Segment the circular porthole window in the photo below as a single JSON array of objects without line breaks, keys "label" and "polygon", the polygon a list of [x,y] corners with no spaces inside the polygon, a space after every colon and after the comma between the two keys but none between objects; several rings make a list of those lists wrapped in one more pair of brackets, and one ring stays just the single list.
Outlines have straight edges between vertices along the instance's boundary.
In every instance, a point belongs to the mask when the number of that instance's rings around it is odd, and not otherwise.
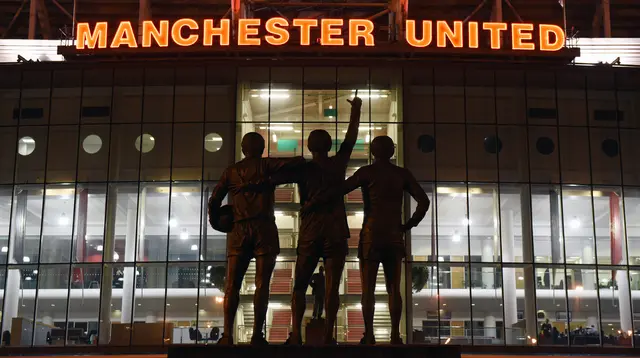
[{"label": "circular porthole window", "polygon": [[555,145],[552,139],[551,139],[547,137],[541,137],[537,139],[536,144],[536,148],[539,153],[545,155],[549,155],[553,153],[555,149]]},{"label": "circular porthole window", "polygon": [[216,152],[220,150],[223,144],[223,139],[219,134],[215,133],[210,133],[205,136],[204,143],[205,150],[209,152]]},{"label": "circular porthole window", "polygon": [[485,151],[492,154],[496,154],[500,152],[502,148],[502,143],[500,139],[496,136],[492,135],[493,136],[489,136],[484,139],[484,147]]},{"label": "circular porthole window", "polygon": [[18,142],[18,153],[23,156],[27,156],[31,154],[35,149],[36,145],[35,141],[32,137],[26,136],[21,138],[20,138]]},{"label": "circular porthole window", "polygon": [[98,135],[92,134],[86,137],[83,141],[83,148],[86,153],[90,154],[94,154],[98,152],[101,148],[102,146],[102,141],[101,139]]},{"label": "circular porthole window", "polygon": [[606,139],[602,142],[601,147],[602,151],[609,157],[614,157],[618,155],[619,151],[618,143],[616,140],[612,139]]},{"label": "circular porthole window", "polygon": [[429,153],[434,151],[435,149],[435,138],[430,135],[426,135],[426,134],[418,137],[418,149],[424,153]]},{"label": "circular porthole window", "polygon": [[147,153],[151,151],[154,147],[155,145],[155,138],[149,134],[145,133],[137,138],[135,142],[135,146],[137,150],[142,152],[143,153]]}]

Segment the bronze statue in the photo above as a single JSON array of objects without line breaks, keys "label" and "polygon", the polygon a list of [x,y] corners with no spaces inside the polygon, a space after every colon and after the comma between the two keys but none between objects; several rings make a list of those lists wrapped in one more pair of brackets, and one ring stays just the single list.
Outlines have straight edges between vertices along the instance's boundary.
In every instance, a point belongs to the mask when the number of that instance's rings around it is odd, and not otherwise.
[{"label": "bronze statue", "polygon": [[[334,327],[339,306],[339,285],[348,250],[347,240],[350,236],[343,197],[336,196],[326,200],[325,204],[315,210],[309,210],[302,215],[298,242],[292,306],[293,325],[291,334],[287,343],[293,345],[302,344],[301,326],[306,306],[306,291],[319,260],[323,258],[326,277],[325,294],[326,320],[324,336],[324,344],[335,344]],[[262,183],[244,185],[242,190],[257,191],[287,183],[297,183],[302,205],[332,188],[341,186],[344,181],[347,166],[357,139],[362,101],[355,93],[354,100],[347,100],[351,105],[350,122],[344,140],[335,156],[329,157],[333,141],[329,133],[324,130],[313,130],[308,137],[308,148],[312,154],[312,160],[293,170],[284,170]]]},{"label": "bronze statue", "polygon": [[287,159],[262,157],[265,146],[264,138],[258,133],[250,132],[243,137],[241,146],[245,158],[226,169],[212,193],[208,205],[210,221],[216,230],[228,231],[221,223],[219,217],[224,214],[221,208],[222,201],[229,192],[233,210],[233,226],[227,240],[227,266],[224,293],[224,333],[218,343],[225,345],[233,344],[233,326],[239,302],[239,291],[245,274],[252,258],[256,258],[256,269],[254,301],[254,312],[255,318],[251,343],[258,345],[267,343],[262,333],[268,307],[269,289],[269,282],[276,263],[276,258],[280,251],[278,234],[274,214],[274,186],[258,192],[250,192],[237,190],[249,183],[263,182],[280,170],[293,168],[297,165],[304,163],[304,159],[300,157]]},{"label": "bronze statue", "polygon": [[[392,324],[391,344],[402,344],[399,328],[402,310],[402,301],[400,288],[402,261],[405,255],[404,232],[418,225],[428,210],[430,203],[426,193],[409,171],[391,163],[390,158],[394,155],[395,146],[392,139],[386,135],[375,138],[371,143],[371,151],[374,157],[374,163],[358,169],[354,175],[345,181],[341,188],[335,188],[322,195],[318,195],[302,209],[303,213],[320,210],[327,203],[360,187],[363,193],[364,209],[364,217],[358,251],[363,292],[362,297],[362,308],[365,325],[365,332],[361,344],[375,344],[373,326],[376,278],[380,263],[382,263],[386,282],[386,289],[389,296],[389,307]],[[405,190],[417,201],[416,211],[406,223],[402,225],[402,206]]]}]

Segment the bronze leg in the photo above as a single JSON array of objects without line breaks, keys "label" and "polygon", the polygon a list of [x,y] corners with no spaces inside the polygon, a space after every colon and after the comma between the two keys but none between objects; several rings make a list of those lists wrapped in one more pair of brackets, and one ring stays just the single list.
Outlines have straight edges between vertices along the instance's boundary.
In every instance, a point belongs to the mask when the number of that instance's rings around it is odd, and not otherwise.
[{"label": "bronze leg", "polygon": [[292,333],[290,343],[292,344],[296,344],[301,341],[301,326],[306,308],[306,292],[313,274],[318,262],[318,257],[298,256],[296,261],[294,286],[291,305],[293,321]]},{"label": "bronze leg", "polygon": [[383,262],[383,267],[385,278],[387,292],[389,296],[389,308],[391,319],[392,328],[391,331],[391,344],[401,344],[402,342],[400,336],[400,323],[402,312],[402,300],[400,288],[402,265],[402,259],[395,259]]},{"label": "bronze leg", "polygon": [[345,263],[345,257],[339,257],[335,258],[326,258],[324,262],[325,264],[326,283],[325,292],[325,300],[326,314],[324,344],[332,344],[334,337],[334,327],[336,320],[337,313],[339,309],[339,289],[341,278]]},{"label": "bronze leg", "polygon": [[254,318],[253,337],[261,337],[261,333],[266,319],[269,297],[269,284],[276,262],[276,256],[265,255],[256,257],[256,272],[255,283],[256,289],[254,295]]},{"label": "bronze leg", "polygon": [[[240,298],[239,293],[242,283],[243,278],[246,272],[250,262],[250,258],[241,256],[229,256],[227,259],[227,265],[224,302],[224,330],[223,334],[227,337],[225,340],[231,339],[233,335],[233,330],[234,322]],[[232,344],[232,339],[227,343]]]},{"label": "bronze leg", "polygon": [[374,333],[373,325],[375,308],[375,290],[377,275],[379,267],[379,262],[375,260],[360,259],[360,270],[362,289],[361,301],[363,317],[365,325],[365,334],[363,343],[373,343]]}]

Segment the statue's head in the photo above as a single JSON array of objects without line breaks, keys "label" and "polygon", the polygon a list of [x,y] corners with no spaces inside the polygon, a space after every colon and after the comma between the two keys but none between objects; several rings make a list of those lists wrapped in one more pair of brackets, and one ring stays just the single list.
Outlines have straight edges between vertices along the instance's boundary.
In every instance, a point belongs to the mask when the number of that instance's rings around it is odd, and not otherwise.
[{"label": "statue's head", "polygon": [[374,138],[370,146],[371,152],[375,159],[389,160],[394,154],[395,150],[395,145],[392,139],[388,136],[379,136]]},{"label": "statue's head", "polygon": [[265,147],[265,141],[263,137],[259,133],[255,132],[249,132],[243,136],[241,146],[243,154],[248,158],[253,157],[261,157],[264,151]]},{"label": "statue's head", "polygon": [[308,143],[307,145],[309,150],[313,153],[327,153],[331,150],[332,144],[332,139],[329,133],[325,130],[318,129],[312,131],[309,135],[308,139]]}]

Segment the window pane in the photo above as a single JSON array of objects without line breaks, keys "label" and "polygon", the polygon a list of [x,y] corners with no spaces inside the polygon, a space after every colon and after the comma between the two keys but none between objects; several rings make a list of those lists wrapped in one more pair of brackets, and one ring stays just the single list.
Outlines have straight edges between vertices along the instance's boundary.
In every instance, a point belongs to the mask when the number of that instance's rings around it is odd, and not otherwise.
[{"label": "window pane", "polygon": [[37,263],[39,259],[42,210],[43,206],[43,188],[40,186],[19,186],[15,188],[12,212],[12,221],[13,223],[8,251],[8,261],[10,264],[17,263]]},{"label": "window pane", "polygon": [[[202,262],[200,265],[200,274],[198,309],[198,327],[202,336],[201,342],[212,344],[217,342],[223,332],[223,292],[224,279],[226,268],[224,262]],[[184,332],[181,336],[184,337]]]},{"label": "window pane", "polygon": [[44,220],[41,244],[42,246],[41,251],[40,262],[45,263],[57,263],[70,262],[71,248],[71,239],[75,222],[74,217],[75,191],[72,185],[58,186],[51,185],[46,187],[44,206]]},{"label": "window pane", "polygon": [[[200,184],[174,184],[171,189],[171,217],[169,227],[169,261],[197,261],[201,253],[199,245],[200,232],[202,228],[204,216],[199,214],[202,210],[207,211],[207,207],[202,207],[201,192]],[[203,223],[208,225],[208,219]]]},{"label": "window pane", "polygon": [[[143,220],[144,224],[139,224],[140,236],[137,249],[139,261],[163,261],[167,260],[167,249],[169,229],[176,229],[181,227],[184,223],[180,222],[179,218],[169,216],[169,186],[166,182],[165,184],[146,184],[140,188],[139,216]],[[130,210],[128,215],[132,215]]]},{"label": "window pane", "polygon": [[76,193],[75,216],[75,224],[72,262],[101,262],[102,258],[104,243],[104,238],[106,199],[106,185],[95,184],[79,186]]},{"label": "window pane", "polygon": [[[85,332],[79,332],[74,329],[66,330],[67,306],[69,283],[69,265],[47,265],[41,266],[38,270],[38,289],[33,344],[35,346],[45,346],[54,343],[54,336],[57,344],[72,344],[72,340],[76,340]],[[51,328],[54,324],[59,322],[63,324],[62,328]],[[69,341],[65,342],[67,335]]]},{"label": "window pane", "polygon": [[604,267],[600,266],[598,270],[599,290],[600,303],[603,329],[605,336],[602,343],[606,346],[631,346],[632,323],[631,302],[628,271],[621,267]]},{"label": "window pane", "polygon": [[570,334],[567,336],[569,329],[567,315],[567,306],[565,272],[564,268],[560,266],[548,266],[536,265],[536,278],[537,282],[536,297],[539,334],[538,345],[568,345]]}]

